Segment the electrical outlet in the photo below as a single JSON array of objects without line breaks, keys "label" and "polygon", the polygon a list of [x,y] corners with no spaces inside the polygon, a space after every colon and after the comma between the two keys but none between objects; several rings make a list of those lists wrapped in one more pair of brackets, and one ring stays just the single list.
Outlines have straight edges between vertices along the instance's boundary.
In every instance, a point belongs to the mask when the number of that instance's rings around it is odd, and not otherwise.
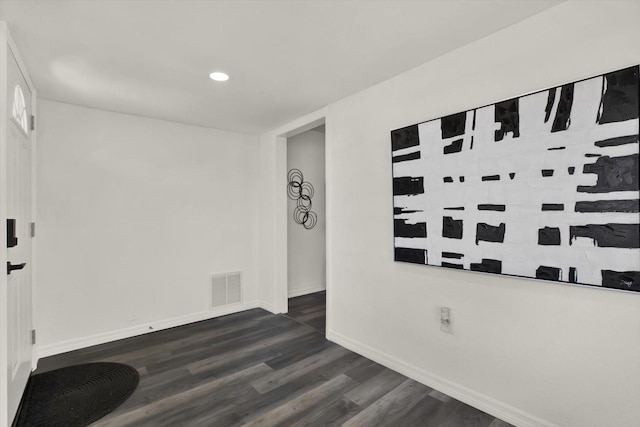
[{"label": "electrical outlet", "polygon": [[446,307],[440,307],[440,327],[441,331],[448,333],[453,334],[453,329],[451,312],[450,308]]}]

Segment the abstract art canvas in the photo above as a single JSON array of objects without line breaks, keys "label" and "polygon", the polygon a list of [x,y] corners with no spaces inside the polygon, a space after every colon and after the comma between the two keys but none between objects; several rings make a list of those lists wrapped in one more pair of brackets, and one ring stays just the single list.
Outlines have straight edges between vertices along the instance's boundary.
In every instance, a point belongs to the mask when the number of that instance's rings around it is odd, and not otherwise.
[{"label": "abstract art canvas", "polygon": [[391,131],[392,153],[394,240],[395,261],[399,261],[640,292],[639,133],[639,66],[635,66]]}]

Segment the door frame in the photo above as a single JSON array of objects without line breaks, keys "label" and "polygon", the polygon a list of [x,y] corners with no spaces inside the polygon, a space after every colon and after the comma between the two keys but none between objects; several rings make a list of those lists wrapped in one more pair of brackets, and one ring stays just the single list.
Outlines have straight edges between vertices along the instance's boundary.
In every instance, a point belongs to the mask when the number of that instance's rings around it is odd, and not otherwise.
[{"label": "door frame", "polygon": [[325,210],[326,224],[325,252],[326,258],[326,281],[327,303],[326,322],[327,335],[331,329],[331,287],[332,279],[331,272],[332,260],[331,256],[332,206],[331,198],[332,190],[332,185],[330,172],[331,164],[329,160],[331,156],[331,126],[327,118],[329,110],[325,107],[277,129],[267,138],[271,140],[274,157],[273,182],[274,193],[273,205],[274,209],[273,226],[273,259],[274,264],[273,277],[273,305],[272,310],[276,313],[288,313],[288,250],[287,237],[288,199],[286,190],[287,182],[287,139],[294,136],[324,124],[325,128],[325,178],[326,200]]},{"label": "door frame", "polygon": [[[8,359],[8,337],[6,327],[8,321],[7,314],[8,310],[7,291],[7,275],[0,272],[0,415],[0,427],[9,426],[13,420],[8,418],[8,372],[6,368]],[[14,56],[18,66],[26,81],[31,93],[32,115],[36,116],[37,97],[36,90],[24,64],[16,44],[10,33],[6,22],[0,21],[0,100],[7,100],[11,98],[7,88],[8,70],[8,62],[10,51]],[[7,199],[1,195],[6,195],[8,190],[6,177],[7,171],[7,143],[9,119],[8,101],[0,102],[0,225],[0,238],[3,248],[0,252],[0,266],[6,265],[7,259],[6,237]],[[36,206],[36,145],[37,133],[34,129],[30,132],[31,154],[31,221],[35,222]],[[31,256],[31,288],[32,302],[31,319],[32,329],[36,328],[34,309],[36,297],[35,287],[35,265],[36,239],[32,237]],[[32,371],[37,365],[37,355],[36,344],[32,348]]]}]

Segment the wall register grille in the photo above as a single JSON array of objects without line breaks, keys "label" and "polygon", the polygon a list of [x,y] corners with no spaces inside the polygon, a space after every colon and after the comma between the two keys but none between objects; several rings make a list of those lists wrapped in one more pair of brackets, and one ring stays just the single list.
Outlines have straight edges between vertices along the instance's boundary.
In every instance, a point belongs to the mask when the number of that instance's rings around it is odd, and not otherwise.
[{"label": "wall register grille", "polygon": [[242,277],[241,272],[231,272],[229,273],[225,273],[212,275],[211,284],[211,293],[210,308],[215,308],[232,304],[242,303]]}]

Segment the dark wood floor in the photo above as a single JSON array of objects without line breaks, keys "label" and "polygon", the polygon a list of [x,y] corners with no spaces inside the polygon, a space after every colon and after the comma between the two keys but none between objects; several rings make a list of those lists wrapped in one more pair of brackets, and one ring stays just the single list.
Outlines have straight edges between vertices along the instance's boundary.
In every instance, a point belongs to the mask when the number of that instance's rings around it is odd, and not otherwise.
[{"label": "dark wood floor", "polygon": [[326,330],[326,292],[322,291],[293,298],[289,298],[288,302],[289,304],[287,316],[298,322],[309,326],[316,329],[324,334]]},{"label": "dark wood floor", "polygon": [[37,373],[74,364],[97,361],[115,361],[129,364],[137,368],[140,374],[140,384],[135,393],[116,411],[97,422],[94,426],[326,426],[387,426],[456,427],[475,426],[505,427],[505,423],[326,340],[318,328],[301,324],[285,316],[271,314],[260,308],[201,322],[41,359]]}]

